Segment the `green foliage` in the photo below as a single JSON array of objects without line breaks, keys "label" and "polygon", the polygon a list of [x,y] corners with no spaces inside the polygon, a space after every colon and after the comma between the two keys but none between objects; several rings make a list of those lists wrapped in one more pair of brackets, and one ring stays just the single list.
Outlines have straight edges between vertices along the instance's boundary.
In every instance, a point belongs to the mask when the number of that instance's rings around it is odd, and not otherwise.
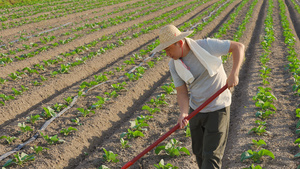
[{"label": "green foliage", "polygon": [[254,165],[253,163],[250,167],[244,168],[242,169],[264,169],[266,168],[262,168],[260,165],[254,166]]},{"label": "green foliage", "polygon": [[25,125],[25,122],[21,123],[18,123],[18,126],[21,130],[21,132],[33,131],[34,130],[30,128],[32,127]]},{"label": "green foliage", "polygon": [[155,168],[160,169],[178,169],[178,167],[176,166],[174,166],[171,164],[170,163],[164,164],[164,160],[162,158],[158,165],[156,164],[154,164]]},{"label": "green foliage", "polygon": [[160,87],[168,94],[176,94],[177,93],[175,89],[174,91],[175,88],[174,83],[170,83],[172,84],[166,84]]},{"label": "green foliage", "polygon": [[113,89],[117,92],[119,92],[124,89],[127,90],[124,86],[128,84],[126,82],[122,82],[122,83],[113,84],[110,86],[114,88]]},{"label": "green foliage", "polygon": [[58,138],[57,135],[55,135],[51,137],[47,136],[49,135],[44,135],[42,132],[40,133],[43,138],[48,142],[48,144],[52,145],[58,143],[62,143],[66,141],[63,140]]},{"label": "green foliage", "polygon": [[63,99],[67,102],[67,105],[70,105],[73,100],[73,97],[68,97],[66,98]]},{"label": "green foliage", "polygon": [[131,147],[130,146],[129,144],[128,146],[128,141],[127,141],[122,138],[120,139],[121,145],[121,146],[123,149]]},{"label": "green foliage", "polygon": [[7,143],[10,144],[15,140],[17,139],[17,138],[13,136],[13,137],[3,135],[3,136],[0,137],[0,139],[6,139]]},{"label": "green foliage", "polygon": [[115,154],[111,151],[107,151],[104,147],[103,150],[105,153],[103,156],[104,160],[108,162],[112,162],[116,163],[120,160],[116,158],[118,155],[119,154]]},{"label": "green foliage", "polygon": [[107,76],[106,76],[102,74],[98,75],[94,75],[95,80],[99,83],[102,82],[104,82],[108,80]]},{"label": "green foliage", "polygon": [[91,113],[95,114],[95,111],[87,109],[85,110],[82,108],[77,108],[77,109],[82,116],[85,117]]},{"label": "green foliage", "polygon": [[262,145],[266,145],[265,141],[261,139],[258,141],[257,141],[253,139],[252,140],[253,144],[257,149],[261,147]]},{"label": "green foliage", "polygon": [[35,156],[31,154],[27,155],[27,154],[22,152],[20,156],[20,154],[18,151],[16,155],[13,156],[16,158],[12,159],[10,159],[2,166],[5,167],[6,167],[12,164],[16,164],[20,166],[23,166],[26,162],[30,161],[34,161],[35,160]]},{"label": "green foliage", "polygon": [[55,110],[48,106],[49,107],[43,107],[44,111],[44,112],[41,113],[41,116],[47,119],[53,117],[57,116],[56,115]]},{"label": "green foliage", "polygon": [[154,114],[154,113],[162,111],[158,108],[152,108],[146,105],[145,104],[142,108],[142,110],[148,110],[150,114]]},{"label": "green foliage", "polygon": [[190,153],[187,148],[183,147],[176,146],[180,143],[180,142],[175,139],[171,139],[170,142],[163,146],[159,146],[155,149],[155,153],[158,154],[163,150],[169,155],[172,157],[176,156],[180,156],[181,155],[180,152],[183,152],[187,154],[188,155],[190,155]]},{"label": "green foliage", "polygon": [[71,119],[71,122],[73,122],[77,125],[79,126],[83,124],[82,123],[78,123],[81,121],[77,118],[73,119]]},{"label": "green foliage", "polygon": [[144,135],[141,131],[135,130],[137,131],[133,131],[129,129],[128,128],[128,132],[123,132],[120,136],[120,138],[124,138],[127,137],[127,139],[130,139],[138,137],[144,137]]},{"label": "green foliage", "polygon": [[35,151],[36,154],[38,154],[44,150],[49,150],[49,148],[39,146],[33,145],[35,146],[30,148]]},{"label": "green foliage", "polygon": [[256,151],[248,150],[241,155],[241,162],[242,162],[247,159],[252,159],[253,161],[253,162],[257,163],[261,163],[262,161],[262,156],[268,156],[272,158],[272,159],[276,159],[275,158],[274,154],[270,151],[266,149],[262,149],[258,151]]},{"label": "green foliage", "polygon": [[73,127],[70,127],[66,129],[64,128],[59,132],[64,134],[64,136],[70,135],[68,134],[72,131],[77,131],[77,129]]},{"label": "green foliage", "polygon": [[116,91],[111,91],[113,92],[108,93],[110,92],[105,92],[105,96],[106,95],[110,98],[115,97],[119,96],[118,95]]},{"label": "green foliage", "polygon": [[191,137],[191,134],[189,122],[186,127],[185,125],[185,129],[186,137]]},{"label": "green foliage", "polygon": [[165,97],[166,95],[165,94],[161,94],[157,96],[156,99],[152,99],[148,102],[146,103],[148,103],[155,106],[156,107],[158,107],[163,105],[167,105],[169,104],[165,101]]}]

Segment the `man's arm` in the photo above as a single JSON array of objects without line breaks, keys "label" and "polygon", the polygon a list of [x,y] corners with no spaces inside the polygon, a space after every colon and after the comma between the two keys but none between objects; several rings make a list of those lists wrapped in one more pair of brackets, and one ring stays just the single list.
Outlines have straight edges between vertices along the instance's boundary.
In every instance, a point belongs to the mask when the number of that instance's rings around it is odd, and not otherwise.
[{"label": "man's arm", "polygon": [[234,87],[234,86],[238,85],[239,81],[239,74],[240,68],[244,59],[245,47],[242,43],[231,41],[230,40],[230,44],[229,53],[232,52],[233,64],[231,72],[227,80],[228,88]]},{"label": "man's arm", "polygon": [[180,125],[180,129],[184,128],[184,126],[186,126],[189,120],[183,119],[188,116],[189,110],[189,103],[188,90],[186,84],[183,85],[178,87],[176,87],[177,93],[177,101],[179,105],[180,111],[181,112],[178,118],[178,122]]}]

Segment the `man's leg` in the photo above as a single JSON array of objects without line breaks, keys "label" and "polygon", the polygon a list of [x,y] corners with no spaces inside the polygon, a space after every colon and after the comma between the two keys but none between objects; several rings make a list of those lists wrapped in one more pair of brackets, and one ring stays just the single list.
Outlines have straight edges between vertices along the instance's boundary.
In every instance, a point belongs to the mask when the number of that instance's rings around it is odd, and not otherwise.
[{"label": "man's leg", "polygon": [[[204,120],[207,116],[207,113],[198,113],[197,115],[192,118],[189,122],[190,126],[192,143],[192,149],[194,154],[195,154],[197,162],[199,168],[201,168],[202,163],[203,159],[202,159],[203,141],[204,129],[202,126]],[[189,113],[193,112],[194,110],[190,108],[190,112]]]},{"label": "man's leg", "polygon": [[208,116],[205,122],[204,126],[205,128],[203,136],[203,159],[201,168],[204,169],[221,169],[222,164],[222,160],[224,153],[225,147],[227,142],[229,126],[230,112],[230,108],[228,107],[217,111],[208,113]]}]

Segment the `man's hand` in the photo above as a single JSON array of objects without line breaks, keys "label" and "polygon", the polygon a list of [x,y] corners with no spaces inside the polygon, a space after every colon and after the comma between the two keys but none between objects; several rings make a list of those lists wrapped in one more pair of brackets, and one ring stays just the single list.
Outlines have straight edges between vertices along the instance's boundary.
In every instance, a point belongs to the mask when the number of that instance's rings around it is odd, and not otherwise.
[{"label": "man's hand", "polygon": [[178,118],[178,124],[180,125],[180,129],[184,128],[188,123],[188,120],[187,119],[183,119],[188,116],[188,114],[182,113],[181,112]]},{"label": "man's hand", "polygon": [[227,84],[229,89],[232,87],[237,86],[239,82],[239,78],[238,75],[234,75],[230,74],[227,80]]}]

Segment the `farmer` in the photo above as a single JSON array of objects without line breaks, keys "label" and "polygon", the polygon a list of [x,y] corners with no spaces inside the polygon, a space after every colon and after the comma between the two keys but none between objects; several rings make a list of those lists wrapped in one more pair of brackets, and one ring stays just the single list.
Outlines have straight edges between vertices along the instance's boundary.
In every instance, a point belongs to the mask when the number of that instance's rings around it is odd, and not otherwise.
[{"label": "farmer", "polygon": [[[172,58],[169,63],[169,67],[177,92],[177,99],[181,113],[177,119],[181,129],[188,125],[188,120],[183,119],[196,109],[217,91],[223,87],[227,83],[229,88],[236,86],[239,82],[238,74],[244,57],[244,45],[235,41],[212,39],[206,39],[194,40],[186,37],[194,31],[181,32],[173,25],[167,25],[161,29],[159,35],[160,45],[155,48],[152,53],[165,50],[167,55]],[[195,154],[199,168],[204,169],[212,169],[221,168],[223,156],[227,140],[228,135],[230,115],[231,93],[229,89],[227,89],[189,121],[190,125],[193,153]],[[232,52],[233,65],[228,79],[222,64],[221,56]],[[190,92],[190,99],[188,95],[188,89]]]}]

